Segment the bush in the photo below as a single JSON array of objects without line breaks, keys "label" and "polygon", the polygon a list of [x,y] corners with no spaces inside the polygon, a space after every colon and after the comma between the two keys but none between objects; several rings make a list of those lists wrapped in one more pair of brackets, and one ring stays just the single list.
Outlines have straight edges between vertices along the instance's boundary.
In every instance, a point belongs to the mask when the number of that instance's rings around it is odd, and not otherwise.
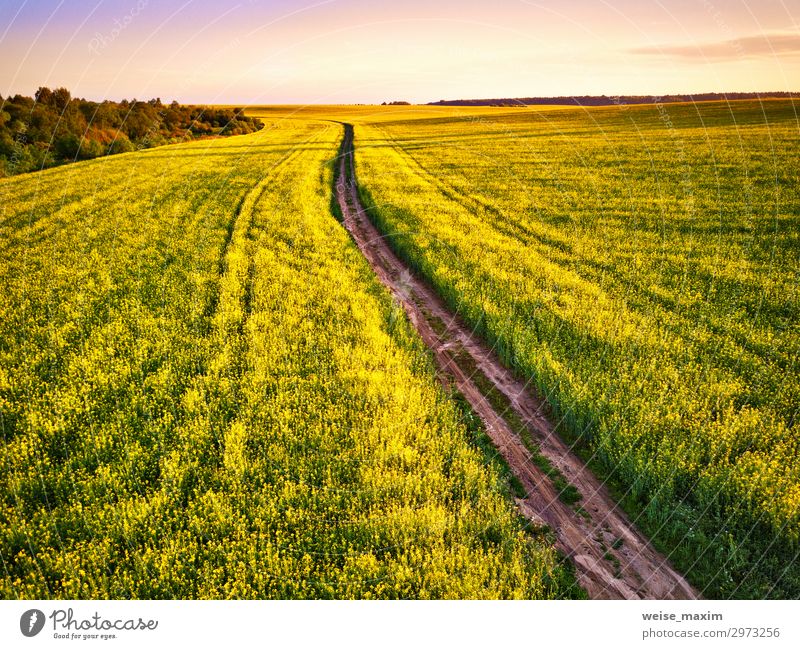
[{"label": "bush", "polygon": [[106,147],[100,142],[96,140],[91,140],[85,139],[81,144],[78,157],[82,160],[91,159],[102,156],[106,154]]},{"label": "bush", "polygon": [[131,141],[125,135],[120,133],[118,137],[110,143],[108,150],[108,154],[114,154],[130,152],[135,150],[135,147]]},{"label": "bush", "polygon": [[55,148],[57,156],[62,159],[77,159],[80,148],[80,138],[76,135],[72,133],[69,133],[56,139]]}]

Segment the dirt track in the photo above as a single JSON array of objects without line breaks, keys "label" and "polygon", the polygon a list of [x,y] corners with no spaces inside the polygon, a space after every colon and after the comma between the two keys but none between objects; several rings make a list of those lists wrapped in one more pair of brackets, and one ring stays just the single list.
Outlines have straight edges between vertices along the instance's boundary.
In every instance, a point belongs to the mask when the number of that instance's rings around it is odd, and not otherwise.
[{"label": "dirt track", "polygon": [[[516,500],[522,514],[535,524],[547,524],[556,534],[557,547],[573,561],[579,582],[593,599],[696,599],[699,595],[634,526],[583,462],[569,450],[542,413],[543,401],[505,368],[494,353],[474,336],[462,320],[448,309],[429,286],[411,272],[408,266],[397,257],[369,219],[359,200],[355,178],[353,156],[353,127],[346,124],[336,191],[345,226],[381,281],[404,308],[410,320],[433,353],[443,379],[461,392],[484,424],[493,442],[525,489],[527,496]],[[551,478],[532,460],[531,453],[509,423],[507,411],[487,400],[485,386],[489,384],[506,399],[518,419],[522,421],[539,447],[539,452],[579,491],[581,512],[561,500]]]}]

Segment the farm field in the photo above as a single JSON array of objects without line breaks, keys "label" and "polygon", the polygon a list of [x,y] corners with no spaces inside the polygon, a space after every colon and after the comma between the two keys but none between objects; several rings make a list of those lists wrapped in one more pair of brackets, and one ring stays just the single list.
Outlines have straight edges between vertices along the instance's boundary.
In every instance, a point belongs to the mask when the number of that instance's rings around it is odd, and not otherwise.
[{"label": "farm field", "polygon": [[[797,431],[800,340],[800,129],[792,102],[775,101],[606,107],[264,106],[247,110],[266,124],[258,133],[127,153],[0,180],[0,291],[0,417],[3,433],[0,518],[0,593],[6,598],[565,598],[585,596],[586,574],[595,579],[591,596],[693,596],[659,557],[658,549],[707,598],[796,598],[800,593],[800,469]],[[380,251],[390,286],[368,254],[352,228],[363,206],[391,248],[489,350],[484,353],[527,388],[538,419],[537,394],[546,400],[545,442],[555,428],[567,446],[538,447],[515,394],[498,395],[477,357],[451,356],[479,394],[470,401],[442,369],[436,344],[458,350],[444,319],[431,319],[427,338],[409,310],[421,292],[402,302],[406,272]],[[346,132],[354,134],[354,175],[343,182]],[[612,493],[593,501],[594,476],[581,476],[584,461]],[[518,441],[498,445],[493,417]],[[562,512],[548,531],[542,510]],[[627,513],[608,526],[616,500]],[[583,508],[608,500],[608,507],[592,514]],[[578,562],[575,539],[588,529]],[[508,460],[514,442],[522,462]]]},{"label": "farm field", "polygon": [[129,153],[1,180],[0,421],[3,430],[0,476],[0,593],[5,598],[369,598],[382,597],[545,598],[582,596],[547,534],[526,527],[512,506],[504,466],[486,446],[479,422],[438,383],[427,351],[331,212],[333,164],[344,130],[329,120],[273,118],[256,134]]},{"label": "farm field", "polygon": [[356,177],[371,218],[397,252],[496,350],[502,360],[547,397],[560,432],[610,484],[632,518],[707,597],[797,597],[800,592],[800,469],[797,424],[800,395],[800,134],[797,109],[791,102],[778,100],[572,109],[467,109],[419,107],[354,114]]}]

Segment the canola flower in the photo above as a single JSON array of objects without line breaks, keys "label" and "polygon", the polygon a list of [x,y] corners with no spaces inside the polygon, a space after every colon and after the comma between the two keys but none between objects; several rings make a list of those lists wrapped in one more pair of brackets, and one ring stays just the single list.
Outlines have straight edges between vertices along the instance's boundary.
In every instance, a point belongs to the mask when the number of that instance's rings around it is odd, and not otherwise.
[{"label": "canola flower", "polygon": [[0,181],[0,290],[0,423],[3,462],[0,471],[0,593],[7,598],[384,598],[388,597],[543,598],[580,595],[546,537],[522,528],[497,465],[486,462],[473,442],[476,433],[438,382],[425,350],[330,211],[332,169],[343,130],[330,122],[276,118],[257,134],[124,154]]}]

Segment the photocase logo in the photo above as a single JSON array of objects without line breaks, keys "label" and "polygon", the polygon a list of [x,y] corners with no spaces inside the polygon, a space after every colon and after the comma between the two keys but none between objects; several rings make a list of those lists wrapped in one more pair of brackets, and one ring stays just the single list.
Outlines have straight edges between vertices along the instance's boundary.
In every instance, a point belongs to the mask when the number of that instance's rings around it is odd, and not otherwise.
[{"label": "photocase logo", "polygon": [[32,637],[37,635],[42,629],[45,623],[45,616],[43,612],[37,609],[31,609],[24,612],[20,619],[20,629],[23,635],[27,637]]},{"label": "photocase logo", "polygon": [[139,617],[106,618],[98,612],[94,612],[90,617],[77,616],[71,607],[67,609],[55,609],[46,616],[44,612],[38,609],[30,609],[21,614],[20,621],[20,632],[27,637],[34,637],[42,631],[48,618],[52,623],[53,639],[90,640],[97,639],[106,640],[120,637],[120,633],[143,631],[156,631],[160,622],[156,619],[146,619]]}]

